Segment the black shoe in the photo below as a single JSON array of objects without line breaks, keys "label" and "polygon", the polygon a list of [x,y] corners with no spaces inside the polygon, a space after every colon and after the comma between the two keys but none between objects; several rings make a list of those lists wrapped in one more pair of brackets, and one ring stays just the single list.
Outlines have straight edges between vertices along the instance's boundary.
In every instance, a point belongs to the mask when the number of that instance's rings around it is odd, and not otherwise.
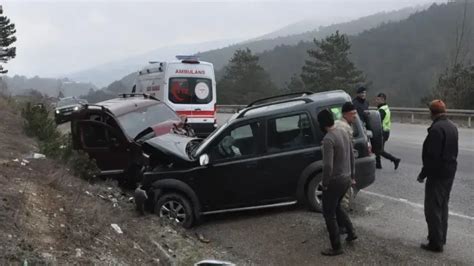
[{"label": "black shoe", "polygon": [[358,236],[355,234],[349,234],[346,238],[346,242],[350,242],[349,243],[354,241],[358,239]]},{"label": "black shoe", "polygon": [[425,250],[438,253],[443,252],[443,248],[441,247],[437,247],[429,243],[427,244],[421,244],[421,246],[420,247]]},{"label": "black shoe", "polygon": [[346,227],[340,227],[339,230],[340,235],[342,235],[347,234],[347,230]]},{"label": "black shoe", "polygon": [[331,248],[321,251],[321,254],[325,256],[335,256],[340,255],[344,253],[342,249],[337,249],[335,250]]},{"label": "black shoe", "polygon": [[401,159],[396,159],[392,162],[394,163],[394,169],[397,170],[399,166]]},{"label": "black shoe", "polygon": [[382,169],[382,166],[380,165],[376,165],[376,169]]}]

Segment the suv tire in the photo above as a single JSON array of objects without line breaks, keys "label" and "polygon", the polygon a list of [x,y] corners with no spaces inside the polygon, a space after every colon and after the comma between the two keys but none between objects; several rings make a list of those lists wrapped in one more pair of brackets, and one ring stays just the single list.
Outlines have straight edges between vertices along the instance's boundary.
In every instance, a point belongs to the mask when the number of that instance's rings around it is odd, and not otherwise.
[{"label": "suv tire", "polygon": [[372,147],[372,151],[376,154],[382,153],[383,149],[383,138],[382,123],[381,119],[380,114],[378,111],[370,110],[367,119],[367,129],[368,129],[372,131],[372,138],[370,139]]},{"label": "suv tire", "polygon": [[155,205],[154,212],[162,218],[167,218],[172,222],[181,226],[185,228],[190,228],[194,222],[194,218],[192,206],[188,199],[180,194],[174,193],[168,193],[161,196],[157,201]]},{"label": "suv tire", "polygon": [[309,183],[306,194],[307,198],[308,206],[311,211],[318,212],[322,212],[322,188],[321,190],[322,175],[320,174],[316,174]]}]

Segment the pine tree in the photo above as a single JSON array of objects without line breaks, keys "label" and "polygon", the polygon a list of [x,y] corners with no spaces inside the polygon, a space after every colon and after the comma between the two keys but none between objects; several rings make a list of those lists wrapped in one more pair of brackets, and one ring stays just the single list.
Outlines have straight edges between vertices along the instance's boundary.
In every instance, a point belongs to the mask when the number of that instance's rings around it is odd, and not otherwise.
[{"label": "pine tree", "polygon": [[[5,63],[16,56],[16,47],[9,47],[16,41],[16,37],[14,35],[16,32],[15,25],[11,23],[7,17],[2,15],[4,10],[0,4],[0,61]],[[0,65],[0,73],[3,74],[7,73],[7,70]]]},{"label": "pine tree", "polygon": [[465,66],[458,64],[451,69],[447,69],[443,74],[439,76],[438,82],[432,93],[433,98],[436,98],[444,100],[449,108],[458,109],[474,109],[474,65],[469,66]]},{"label": "pine tree", "polygon": [[307,89],[313,91],[322,91],[340,89],[347,91],[363,83],[366,80],[361,71],[357,70],[348,57],[350,53],[349,51],[351,46],[347,36],[336,31],[336,33],[329,36],[325,39],[320,41],[313,39],[317,49],[310,49],[307,51],[310,57],[310,60],[305,60],[305,64],[302,69],[301,77]]},{"label": "pine tree", "polygon": [[289,83],[286,84],[285,92],[288,93],[297,92],[301,92],[305,90],[305,85],[301,79],[295,73],[291,78]]},{"label": "pine tree", "polygon": [[250,49],[237,50],[225,68],[223,77],[218,83],[218,103],[223,104],[246,104],[254,100],[276,94],[276,86],[272,83],[268,74],[259,64],[259,60],[258,56],[253,55]]}]

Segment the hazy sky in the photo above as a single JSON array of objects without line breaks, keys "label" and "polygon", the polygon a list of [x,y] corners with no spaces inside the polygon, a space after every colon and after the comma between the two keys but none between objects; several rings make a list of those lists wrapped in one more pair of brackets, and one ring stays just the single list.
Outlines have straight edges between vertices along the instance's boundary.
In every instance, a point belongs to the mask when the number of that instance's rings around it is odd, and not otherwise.
[{"label": "hazy sky", "polygon": [[113,1],[31,1],[15,0],[2,2],[4,13],[16,25],[18,41],[14,44],[17,48],[17,57],[6,64],[10,75],[18,74],[30,76],[57,76],[88,68],[96,65],[142,53],[164,46],[187,43],[195,43],[223,39],[249,39],[271,32],[292,23],[307,19],[317,19],[327,23],[345,21],[382,11],[388,11],[431,2],[445,2],[438,0],[326,0],[300,1],[296,0],[264,1],[223,0],[217,1]]}]

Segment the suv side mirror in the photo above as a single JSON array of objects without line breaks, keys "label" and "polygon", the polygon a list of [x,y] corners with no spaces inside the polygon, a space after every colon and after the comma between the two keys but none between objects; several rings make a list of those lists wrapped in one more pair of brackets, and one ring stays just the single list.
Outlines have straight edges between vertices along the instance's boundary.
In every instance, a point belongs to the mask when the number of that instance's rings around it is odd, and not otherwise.
[{"label": "suv side mirror", "polygon": [[201,166],[205,166],[209,164],[209,156],[206,154],[202,154],[199,158],[199,162]]}]

